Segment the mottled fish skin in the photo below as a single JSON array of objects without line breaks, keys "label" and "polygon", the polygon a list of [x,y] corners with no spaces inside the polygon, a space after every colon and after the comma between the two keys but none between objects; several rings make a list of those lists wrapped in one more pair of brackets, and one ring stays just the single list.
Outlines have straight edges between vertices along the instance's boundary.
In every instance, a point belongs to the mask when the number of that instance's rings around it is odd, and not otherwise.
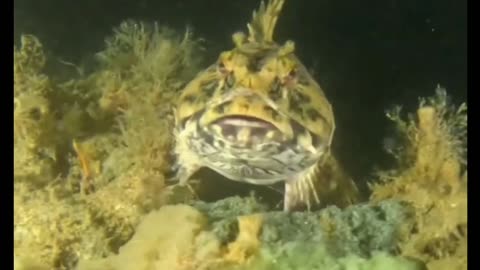
[{"label": "mottled fish skin", "polygon": [[281,181],[285,182],[284,210],[290,211],[303,206],[310,208],[312,202],[323,205],[334,204],[341,206],[346,205],[356,200],[358,191],[353,181],[343,173],[335,159],[329,154],[335,126],[332,108],[323,91],[294,53],[295,47],[293,41],[288,41],[283,45],[279,45],[273,41],[273,30],[285,0],[272,0],[266,5],[262,2],[260,8],[253,13],[253,20],[247,25],[249,34],[235,33],[233,39],[235,46],[232,50],[222,52],[216,62],[200,73],[186,86],[179,98],[175,112],[176,126],[175,130],[176,144],[175,150],[180,169],[177,177],[181,184],[186,184],[191,175],[202,167],[208,167],[232,180],[259,185],[270,185]]}]

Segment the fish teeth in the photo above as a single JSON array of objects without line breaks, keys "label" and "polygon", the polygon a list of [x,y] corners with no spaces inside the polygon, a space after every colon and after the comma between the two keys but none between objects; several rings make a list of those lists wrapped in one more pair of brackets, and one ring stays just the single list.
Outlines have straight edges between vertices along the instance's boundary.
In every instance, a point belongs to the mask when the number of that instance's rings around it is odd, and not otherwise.
[{"label": "fish teeth", "polygon": [[276,133],[276,131],[275,131],[271,130],[273,131],[268,131],[266,135],[266,138],[269,139],[273,139],[275,137]]},{"label": "fish teeth", "polygon": [[249,141],[251,132],[251,128],[249,127],[242,127],[238,129],[237,130],[237,140],[242,143],[247,143]]}]

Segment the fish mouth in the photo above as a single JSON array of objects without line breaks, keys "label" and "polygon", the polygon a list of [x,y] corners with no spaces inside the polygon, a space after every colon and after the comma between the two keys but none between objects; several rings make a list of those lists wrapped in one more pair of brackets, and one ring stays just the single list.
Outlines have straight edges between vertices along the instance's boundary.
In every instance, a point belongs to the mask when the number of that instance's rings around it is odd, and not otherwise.
[{"label": "fish mouth", "polygon": [[256,117],[237,115],[233,115],[231,116],[226,116],[221,118],[217,120],[213,123],[222,127],[243,128],[242,127],[255,129],[274,130],[278,130],[273,124],[265,120]]},{"label": "fish mouth", "polygon": [[266,139],[271,140],[281,140],[281,132],[276,126],[268,121],[256,117],[239,115],[229,115],[216,120],[210,125],[213,127],[217,127],[217,129],[225,139],[233,142],[242,143],[258,143]]}]

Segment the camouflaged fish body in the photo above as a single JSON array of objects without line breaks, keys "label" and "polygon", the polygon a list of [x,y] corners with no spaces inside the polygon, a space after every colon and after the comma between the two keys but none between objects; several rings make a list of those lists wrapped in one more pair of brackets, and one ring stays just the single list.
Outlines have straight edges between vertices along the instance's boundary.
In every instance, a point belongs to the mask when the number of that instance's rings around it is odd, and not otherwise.
[{"label": "camouflaged fish body", "polygon": [[208,167],[232,180],[259,185],[269,185],[281,181],[285,182],[284,210],[291,210],[302,205],[310,206],[311,202],[342,205],[350,203],[356,199],[357,190],[353,181],[342,172],[335,160],[329,153],[335,126],[332,108],[321,88],[294,54],[294,44],[291,40],[280,46],[273,41],[273,31],[284,0],[271,0],[266,7],[263,2],[258,11],[253,13],[252,22],[248,24],[248,36],[242,33],[236,33],[232,36],[236,47],[220,54],[218,61],[200,73],[187,85],[179,98],[175,113],[176,125],[176,151],[180,168],[178,177],[181,184],[186,184],[190,176],[201,167]]}]

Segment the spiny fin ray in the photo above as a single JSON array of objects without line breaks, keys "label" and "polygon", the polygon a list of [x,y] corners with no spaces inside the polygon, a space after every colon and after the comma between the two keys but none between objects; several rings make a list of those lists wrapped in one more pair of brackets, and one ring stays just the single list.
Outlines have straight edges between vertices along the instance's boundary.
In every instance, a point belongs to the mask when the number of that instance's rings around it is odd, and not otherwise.
[{"label": "spiny fin ray", "polygon": [[263,0],[258,10],[253,12],[252,21],[247,25],[249,33],[248,39],[250,42],[261,43],[269,43],[273,42],[273,34],[278,17],[280,13],[285,0],[270,0],[266,8]]},{"label": "spiny fin ray", "polygon": [[361,201],[361,195],[354,181],[345,173],[336,159],[332,156],[328,156],[305,172],[291,179],[287,180],[285,188],[286,188],[284,203],[284,211],[291,211],[306,206],[309,211],[313,203],[317,206],[324,207],[332,204],[341,207],[345,207],[354,203]]}]

